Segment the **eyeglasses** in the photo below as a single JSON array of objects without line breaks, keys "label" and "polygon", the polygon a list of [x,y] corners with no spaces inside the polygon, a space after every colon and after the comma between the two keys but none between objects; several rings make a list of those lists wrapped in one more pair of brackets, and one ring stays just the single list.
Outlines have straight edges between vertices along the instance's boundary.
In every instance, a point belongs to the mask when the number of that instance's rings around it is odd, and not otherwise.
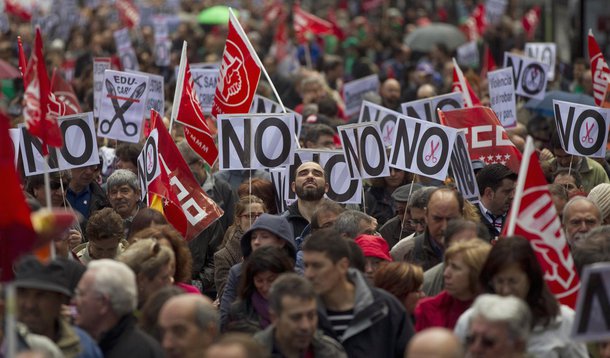
[{"label": "eyeglasses", "polygon": [[414,226],[414,227],[419,225],[424,226],[426,224],[425,219],[418,220],[412,219],[407,221],[409,225]]},{"label": "eyeglasses", "polygon": [[466,336],[465,341],[467,346],[471,346],[472,345],[480,338],[480,343],[483,348],[489,349],[495,346],[497,342],[496,343],[496,339],[483,335],[471,335],[473,334]]},{"label": "eyeglasses", "polygon": [[261,212],[259,213],[255,213],[243,214],[238,217],[243,218],[249,218],[250,220],[254,220],[261,216],[263,213]]},{"label": "eyeglasses", "polygon": [[568,221],[568,225],[572,227],[579,227],[584,223],[586,227],[590,227],[589,228],[597,224],[598,222],[598,220],[594,219],[573,219]]}]

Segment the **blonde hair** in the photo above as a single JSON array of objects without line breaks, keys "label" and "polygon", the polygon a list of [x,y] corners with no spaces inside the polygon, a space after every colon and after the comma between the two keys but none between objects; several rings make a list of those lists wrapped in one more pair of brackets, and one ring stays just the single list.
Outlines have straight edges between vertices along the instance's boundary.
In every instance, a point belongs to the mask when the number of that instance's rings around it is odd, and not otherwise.
[{"label": "blonde hair", "polygon": [[459,255],[461,255],[463,263],[469,268],[468,278],[470,291],[476,295],[482,291],[479,281],[479,275],[488,255],[491,250],[492,246],[488,243],[479,239],[472,239],[466,241],[454,243],[446,250],[444,261],[447,266],[448,261]]},{"label": "blonde hair", "polygon": [[119,256],[117,260],[124,263],[132,269],[136,276],[143,274],[147,279],[152,280],[164,266],[173,261],[175,262],[175,258],[174,253],[171,248],[159,244],[157,240],[148,238],[150,239],[141,239],[132,244]]}]

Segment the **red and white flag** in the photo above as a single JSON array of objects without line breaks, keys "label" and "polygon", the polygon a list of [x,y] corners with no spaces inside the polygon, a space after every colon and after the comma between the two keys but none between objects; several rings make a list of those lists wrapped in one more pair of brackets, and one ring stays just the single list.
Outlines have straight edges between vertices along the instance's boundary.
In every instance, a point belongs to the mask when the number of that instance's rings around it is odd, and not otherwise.
[{"label": "red and white flag", "polygon": [[588,36],[588,48],[592,75],[594,98],[597,106],[601,106],[604,101],[604,95],[610,81],[610,70],[607,64],[591,29],[590,28]]},{"label": "red and white flag", "polygon": [[471,87],[468,81],[464,76],[462,71],[456,61],[453,57],[454,68],[453,75],[453,81],[452,92],[460,92],[463,94],[464,102],[464,107],[467,108],[475,106],[480,106],[481,104],[480,100]]},{"label": "red and white flag", "polygon": [[65,114],[65,105],[56,100],[50,89],[50,84],[43,54],[43,45],[40,28],[36,28],[35,50],[25,76],[28,86],[25,90],[24,99],[24,108],[23,112],[26,126],[31,134],[41,139],[42,143],[42,154],[47,156],[48,152],[47,144],[54,147],[61,147],[63,143],[61,132],[58,125],[57,117]]},{"label": "red and white flag", "polygon": [[527,238],[535,252],[539,262],[545,273],[544,276],[547,284],[551,291],[561,303],[574,308],[580,286],[580,282],[573,259],[551,196],[533,144],[533,139],[528,136],[521,164],[515,195],[505,228],[506,236],[518,235]]},{"label": "red and white flag", "polygon": [[541,10],[540,6],[536,5],[524,14],[522,20],[522,25],[525,31],[526,37],[528,41],[533,39],[535,35],[538,24],[539,26],[540,20]]},{"label": "red and white flag", "polygon": [[140,20],[140,14],[138,8],[132,0],[116,0],[115,5],[120,18],[124,25],[129,28],[133,28],[139,26]]},{"label": "red and white flag", "polygon": [[210,198],[206,194],[198,184],[169,133],[165,127],[159,114],[151,109],[151,127],[158,132],[158,145],[157,152],[160,175],[151,182],[148,187],[149,194],[155,194],[163,199],[163,212],[170,223],[188,240],[191,240],[224,214],[222,209]]},{"label": "red and white flag", "polygon": [[14,15],[15,16],[26,22],[31,21],[35,6],[35,1],[31,0],[4,0],[4,11],[8,14]]},{"label": "red and white flag", "polygon": [[51,83],[51,90],[56,99],[64,104],[66,109],[64,115],[68,115],[80,113],[82,112],[78,99],[72,87],[61,75],[55,67],[52,74]]},{"label": "red and white flag", "polygon": [[215,118],[220,114],[231,114],[248,113],[256,91],[261,74],[262,64],[241,26],[232,11],[230,9],[230,17],[228,27],[228,33],[223,55],[220,72],[211,113]]},{"label": "red and white flag", "polygon": [[518,173],[522,155],[510,140],[504,128],[501,124],[494,111],[488,107],[476,106],[471,108],[458,109],[449,111],[439,111],[441,124],[460,129],[466,130],[466,136],[468,144],[469,155],[472,160],[480,160],[487,164],[500,163],[510,168],[513,172]]},{"label": "red and white flag", "polygon": [[485,14],[485,6],[482,4],[478,4],[474,9],[470,15],[460,26],[460,28],[466,37],[469,42],[474,41],[478,41],[482,37],[484,32],[487,25]]},{"label": "red and white flag", "polygon": [[329,35],[334,34],[334,29],[333,24],[310,13],[303,10],[297,2],[293,8],[293,26],[299,43],[305,43],[308,41],[308,37],[312,35]]}]

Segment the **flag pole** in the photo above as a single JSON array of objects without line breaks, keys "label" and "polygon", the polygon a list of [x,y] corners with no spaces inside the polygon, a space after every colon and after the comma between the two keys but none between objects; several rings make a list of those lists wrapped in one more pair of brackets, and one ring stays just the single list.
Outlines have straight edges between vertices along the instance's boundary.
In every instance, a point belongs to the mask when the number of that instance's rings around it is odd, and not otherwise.
[{"label": "flag pole", "polygon": [[524,188],[528,170],[531,158],[534,148],[533,140],[531,136],[527,136],[525,147],[524,149],[522,161],[519,169],[519,173],[516,187],[515,191],[515,195],[513,199],[509,216],[508,227],[506,231],[508,237],[514,235],[517,214],[520,203],[523,196]]},{"label": "flag pole", "polygon": [[[44,176],[45,193],[46,207],[48,211],[52,210],[50,183],[50,179],[49,170],[50,170],[48,162],[49,158],[49,155],[45,155],[44,158],[45,168],[43,176]],[[49,243],[51,258],[53,261],[56,257],[56,253],[55,246],[53,240]]]},{"label": "flag pole", "polygon": [[170,123],[168,131],[171,133],[174,121],[177,117],[179,110],[180,103],[182,94],[186,67],[186,60],[187,42],[183,40],[183,44],[179,68],[178,75],[174,97],[172,105],[172,110],[170,119]]}]

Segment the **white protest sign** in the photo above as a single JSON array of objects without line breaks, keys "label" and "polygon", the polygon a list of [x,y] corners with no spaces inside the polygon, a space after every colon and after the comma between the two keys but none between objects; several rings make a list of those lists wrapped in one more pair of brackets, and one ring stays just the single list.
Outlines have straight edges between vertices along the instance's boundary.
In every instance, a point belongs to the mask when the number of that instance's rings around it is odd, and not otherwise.
[{"label": "white protest sign", "polygon": [[503,15],[504,15],[508,0],[486,0],[485,7],[485,17],[488,24],[493,25],[498,24],[501,20]]},{"label": "white protest sign", "polygon": [[478,46],[476,41],[471,41],[467,43],[460,46],[456,49],[457,55],[457,63],[463,66],[467,66],[478,67],[479,65],[479,53]]},{"label": "white protest sign", "polygon": [[583,272],[581,279],[581,288],[578,295],[575,312],[575,317],[572,327],[571,337],[575,340],[589,342],[609,340],[610,336],[610,263],[606,262],[585,266]]},{"label": "white protest sign", "polygon": [[214,98],[217,83],[220,71],[219,69],[214,69],[192,68],[191,66],[191,75],[193,80],[194,90],[196,92],[202,111],[207,114],[211,113],[212,105]]},{"label": "white protest sign", "polygon": [[515,86],[516,94],[530,98],[543,99],[546,91],[547,81],[549,66],[536,60],[521,56],[505,52],[504,57],[504,68],[512,67],[513,78],[513,82]]},{"label": "white protest sign", "polygon": [[385,147],[392,146],[393,132],[395,126],[396,120],[401,113],[389,109],[368,101],[363,101],[358,123],[378,122],[381,130],[383,143]]},{"label": "white protest sign", "polygon": [[163,76],[159,75],[153,74],[137,71],[128,70],[125,72],[139,74],[144,76],[148,76],[149,82],[147,94],[147,98],[145,112],[145,118],[148,119],[150,118],[150,110],[153,109],[161,114],[165,113],[164,81]]},{"label": "white protest sign", "polygon": [[370,122],[366,123],[339,126],[338,131],[342,144],[343,151],[345,156],[351,178],[360,178],[365,179],[389,176],[390,172],[387,162],[387,157],[384,144],[382,138],[379,122]]},{"label": "white protest sign", "polygon": [[446,94],[404,103],[401,104],[402,113],[407,116],[435,123],[440,123],[440,120],[438,116],[438,110],[447,111],[463,108],[464,99],[461,92],[453,92]]},{"label": "white protest sign", "polygon": [[148,185],[156,178],[160,175],[160,166],[158,156],[158,131],[155,127],[146,139],[142,151],[138,157],[138,175],[141,191],[141,199],[143,202],[148,190]]},{"label": "white protest sign", "polygon": [[343,89],[343,96],[345,103],[345,112],[348,117],[353,117],[358,114],[365,94],[371,92],[378,93],[380,85],[379,78],[376,74],[372,75],[345,83]]},{"label": "white protest sign", "polygon": [[556,43],[526,43],[524,51],[528,57],[538,60],[539,62],[547,64],[549,67],[548,73],[547,73],[549,81],[553,81],[555,76],[556,54]]},{"label": "white protest sign", "polygon": [[[69,116],[59,117],[58,121],[63,140],[63,146],[60,148],[49,147],[49,152],[48,171],[50,172],[100,164],[95,129],[92,111]],[[22,139],[20,143],[24,171],[26,176],[37,175],[45,172],[46,165],[42,152],[42,145],[39,139],[31,135],[22,124],[20,128]]]},{"label": "white protest sign", "polygon": [[290,204],[291,205],[294,201],[294,199],[289,201],[285,198],[286,190],[285,191],[286,182],[285,178],[286,172],[286,167],[279,167],[277,168],[271,168],[269,171],[271,178],[275,191],[275,198],[277,210],[280,213],[284,212]]},{"label": "white protest sign", "polygon": [[488,81],[490,101],[491,108],[493,109],[501,123],[506,128],[511,128],[516,126],[517,122],[516,101],[515,90],[513,82],[513,76],[511,67],[488,72]]},{"label": "white protest sign", "polygon": [[287,203],[296,201],[296,195],[291,188],[291,183],[295,181],[295,170],[303,163],[309,161],[313,161],[321,165],[325,172],[326,181],[329,185],[329,189],[326,194],[326,197],[338,203],[351,204],[361,204],[362,198],[362,180],[350,178],[349,171],[343,152],[338,150],[321,150],[299,149],[294,151],[294,163],[286,168],[284,193]]},{"label": "white protest sign", "polygon": [[154,26],[154,39],[155,45],[154,49],[155,65],[161,67],[170,66],[170,61],[171,47],[172,45],[171,40],[168,35],[168,27],[167,20],[166,16],[156,16],[153,22]]},{"label": "white protest sign", "polygon": [[[250,109],[248,113],[281,113],[282,109],[279,103],[259,95],[255,95]],[[302,125],[302,115],[290,109],[286,108],[286,112],[293,114],[295,118],[295,130],[297,138],[301,137],[300,136]]]},{"label": "white protest sign", "polygon": [[218,138],[219,166],[220,170],[234,170],[272,168],[291,164],[296,143],[294,127],[294,115],[287,113],[275,113],[273,114],[224,115],[219,115],[217,119],[218,127]]},{"label": "white protest sign", "polygon": [[606,151],[606,145],[608,137],[608,129],[610,125],[610,109],[605,109],[598,107],[577,104],[573,103],[554,100],[553,102],[556,127],[563,147],[566,152],[573,155],[591,157],[604,158]]},{"label": "white protest sign", "polygon": [[451,157],[451,170],[458,190],[463,196],[467,200],[474,203],[479,201],[480,196],[476,178],[468,150],[468,144],[464,130],[457,133],[457,135]]},{"label": "white protest sign", "polygon": [[9,131],[9,137],[12,143],[12,145],[14,156],[14,162],[16,166],[18,162],[18,161],[20,142],[21,134],[21,130],[17,128],[10,128]]},{"label": "white protest sign", "polygon": [[114,32],[114,36],[117,50],[123,70],[139,70],[138,59],[135,50],[133,49],[128,29],[124,28]]},{"label": "white protest sign", "polygon": [[94,105],[93,113],[94,117],[99,118],[99,113],[100,103],[102,96],[104,75],[104,71],[111,68],[111,58],[103,58],[95,57],[93,65]]},{"label": "white protest sign", "polygon": [[389,165],[396,168],[442,181],[446,179],[451,156],[458,130],[454,128],[444,126],[410,117],[400,116],[397,121]]},{"label": "white protest sign", "polygon": [[142,124],[146,110],[147,93],[149,85],[149,80],[148,76],[132,73],[109,70],[106,70],[104,78],[104,86],[101,104],[98,131],[98,136],[136,143],[139,142]]}]

